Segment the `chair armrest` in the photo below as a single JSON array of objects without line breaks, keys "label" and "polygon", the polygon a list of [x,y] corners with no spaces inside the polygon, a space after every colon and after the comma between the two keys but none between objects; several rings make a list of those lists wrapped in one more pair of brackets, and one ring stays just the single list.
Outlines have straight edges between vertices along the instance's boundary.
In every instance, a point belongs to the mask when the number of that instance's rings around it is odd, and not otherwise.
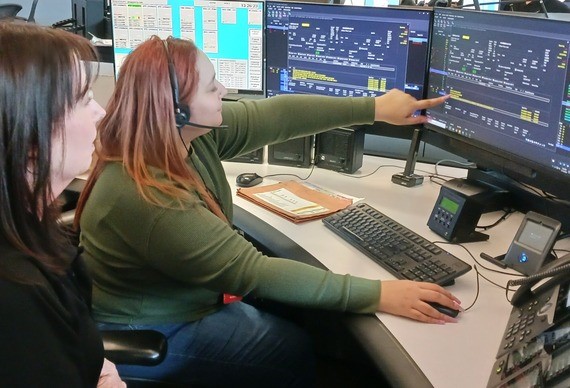
[{"label": "chair armrest", "polygon": [[116,364],[152,366],[160,364],[166,356],[167,348],[167,341],[165,336],[161,332],[150,330],[102,330],[101,334],[103,342],[105,354],[105,358]]}]

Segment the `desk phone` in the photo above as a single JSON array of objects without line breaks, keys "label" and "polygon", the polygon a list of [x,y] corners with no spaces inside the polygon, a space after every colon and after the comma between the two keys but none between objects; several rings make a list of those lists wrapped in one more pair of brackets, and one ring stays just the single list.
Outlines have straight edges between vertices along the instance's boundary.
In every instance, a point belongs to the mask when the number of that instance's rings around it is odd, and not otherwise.
[{"label": "desk phone", "polygon": [[[513,308],[498,350],[497,359],[493,367],[488,383],[487,388],[504,387],[514,388],[531,387],[546,387],[550,388],[570,386],[570,284],[569,276],[570,271],[567,269],[532,291],[530,285],[523,285],[513,296]],[[570,254],[563,259],[556,260],[567,264],[570,258]]]}]

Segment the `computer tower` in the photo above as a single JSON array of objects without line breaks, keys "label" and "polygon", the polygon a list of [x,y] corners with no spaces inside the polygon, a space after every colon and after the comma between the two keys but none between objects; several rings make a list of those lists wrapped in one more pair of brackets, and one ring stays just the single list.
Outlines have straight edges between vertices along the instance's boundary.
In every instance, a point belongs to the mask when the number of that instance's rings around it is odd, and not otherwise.
[{"label": "computer tower", "polygon": [[317,167],[348,173],[353,173],[359,169],[362,165],[363,159],[364,137],[364,130],[359,128],[337,128],[332,130],[318,134],[316,138],[315,163]]},{"label": "computer tower", "polygon": [[290,166],[301,167],[309,167],[312,163],[312,156],[314,144],[314,136],[304,137],[290,140],[285,142],[268,146],[268,163],[270,164]]},{"label": "computer tower", "polygon": [[227,161],[233,162],[252,163],[258,164],[262,164],[264,160],[264,148],[261,148],[241,155],[239,155]]}]

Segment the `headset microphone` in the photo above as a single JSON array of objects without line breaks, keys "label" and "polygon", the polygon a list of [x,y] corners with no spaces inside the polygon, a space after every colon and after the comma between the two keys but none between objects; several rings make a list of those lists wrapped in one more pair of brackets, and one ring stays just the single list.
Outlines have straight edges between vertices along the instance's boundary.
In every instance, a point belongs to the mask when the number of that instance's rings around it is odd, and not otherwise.
[{"label": "headset microphone", "polygon": [[167,40],[163,40],[164,45],[168,62],[169,76],[172,92],[176,125],[179,130],[186,125],[195,126],[193,127],[208,129],[227,129],[228,125],[212,126],[194,123],[189,121],[190,115],[190,110],[188,106],[180,103],[179,100],[178,83],[173,62],[169,52]]},{"label": "headset microphone", "polygon": [[227,129],[229,125],[211,126],[194,123],[189,121],[187,121],[183,123],[185,124],[183,125],[188,125],[199,128],[210,129]]}]

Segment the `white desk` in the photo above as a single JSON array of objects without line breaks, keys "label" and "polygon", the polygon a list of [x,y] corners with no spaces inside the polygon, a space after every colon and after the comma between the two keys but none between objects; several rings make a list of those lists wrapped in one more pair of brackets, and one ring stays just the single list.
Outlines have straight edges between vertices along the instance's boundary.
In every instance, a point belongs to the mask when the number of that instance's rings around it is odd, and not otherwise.
[{"label": "white desk", "polygon": [[[479,296],[475,305],[468,311],[460,315],[458,324],[435,325],[423,324],[407,319],[379,313],[377,317],[406,352],[400,356],[414,362],[429,381],[435,388],[480,388],[486,385],[511,308],[505,297],[505,291],[480,278]],[[403,170],[404,161],[364,156],[364,166],[353,176],[367,175],[381,165],[397,165],[402,167],[384,167],[371,176],[360,179],[345,176],[333,171],[316,168],[307,182],[358,197],[412,230],[431,241],[444,240],[428,228],[426,224],[438,194],[440,186],[426,178],[421,186],[410,188],[395,185],[389,180],[392,174]],[[373,279],[393,279],[393,276],[325,227],[320,220],[298,225],[290,222],[241,198],[234,196],[235,204],[269,224],[290,238],[320,261],[326,267],[336,273],[347,273]],[[482,265],[499,270],[501,269],[479,258],[482,251],[493,256],[505,253],[523,217],[521,213],[514,213],[506,220],[487,232],[491,236],[487,242],[464,244]],[[305,178],[311,170],[280,166],[249,164],[225,162],[225,166],[229,183],[235,188],[235,176],[244,172],[255,172],[261,175],[280,173],[293,173]],[[473,270],[457,279],[455,284],[447,288],[462,301],[463,308],[472,304],[476,294],[476,272]],[[450,245],[439,245],[471,265],[476,264],[461,247]],[[493,273],[481,268],[482,275],[502,285],[506,285],[511,276]],[[458,177],[466,176],[465,170],[439,166],[438,173]],[[479,224],[487,225],[497,220],[503,212],[484,214]],[[296,178],[285,176],[266,178],[262,184],[268,184]],[[417,164],[415,172],[424,174],[420,170],[434,172],[434,165]],[[384,371],[392,383],[399,383],[404,376]],[[391,354],[386,354],[384,366],[390,365]],[[398,351],[386,343],[386,352]],[[385,344],[369,344],[379,346]],[[399,386],[407,384],[393,384]]]}]

